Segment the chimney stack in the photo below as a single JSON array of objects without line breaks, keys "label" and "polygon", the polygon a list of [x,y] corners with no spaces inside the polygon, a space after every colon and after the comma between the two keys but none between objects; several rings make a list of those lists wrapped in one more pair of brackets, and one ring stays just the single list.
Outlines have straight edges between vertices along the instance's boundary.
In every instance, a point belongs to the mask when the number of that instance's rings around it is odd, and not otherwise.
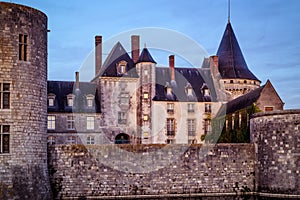
[{"label": "chimney stack", "polygon": [[171,81],[175,81],[175,71],[174,58],[175,60],[174,55],[170,55],[169,58],[169,65],[170,69]]},{"label": "chimney stack", "polygon": [[78,90],[79,88],[79,72],[75,72],[75,78],[76,80],[75,85],[75,89]]},{"label": "chimney stack", "polygon": [[214,78],[215,78],[218,73],[219,73],[218,66],[218,56],[216,55],[212,56],[210,56],[210,69]]},{"label": "chimney stack", "polygon": [[102,65],[102,36],[95,36],[95,76],[99,73]]},{"label": "chimney stack", "polygon": [[138,35],[132,35],[131,38],[131,50],[132,58],[135,64],[138,61],[140,52],[140,36]]}]

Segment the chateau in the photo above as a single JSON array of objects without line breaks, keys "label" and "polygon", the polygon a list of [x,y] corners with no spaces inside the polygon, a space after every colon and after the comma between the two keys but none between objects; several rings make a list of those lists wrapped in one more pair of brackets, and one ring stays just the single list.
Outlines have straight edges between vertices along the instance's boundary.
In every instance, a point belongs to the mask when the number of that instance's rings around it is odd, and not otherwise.
[{"label": "chateau", "polygon": [[[96,144],[117,143],[148,144],[154,143],[167,144],[182,144],[203,143],[205,136],[212,132],[211,119],[215,117],[221,105],[226,106],[232,111],[250,106],[258,100],[258,95],[264,96],[257,105],[262,111],[282,110],[284,104],[273,87],[269,80],[265,86],[260,86],[261,82],[248,68],[229,20],[216,55],[204,59],[202,68],[176,68],[175,55],[169,55],[169,68],[158,66],[150,51],[145,47],[140,51],[140,35],[131,35],[131,57],[119,41],[115,45],[102,65],[102,36],[95,36],[95,76],[91,82],[79,82],[79,72],[76,72],[76,81],[69,82],[63,81],[48,81],[48,144]],[[234,102],[240,101],[243,99],[239,106],[233,105]]]},{"label": "chateau", "polygon": [[[264,85],[248,68],[230,22],[227,25],[216,54],[204,59],[202,68],[176,68],[175,55],[169,55],[169,67],[158,66],[150,51],[145,47],[140,51],[140,37],[132,34],[131,41],[132,47],[130,56],[121,44],[117,42],[106,59],[102,63],[102,36],[95,36],[95,77],[89,82],[79,82],[79,72],[75,72],[75,81],[47,81],[47,16],[40,11],[26,6],[10,3],[0,2],[0,199],[53,199],[140,195],[199,195],[203,193],[238,195],[247,193],[251,195],[276,194],[292,194],[299,198],[300,162],[299,151],[300,145],[299,128],[300,114],[299,110],[283,111],[283,102],[269,80]],[[224,132],[234,130],[249,130],[249,143],[239,144],[211,144],[205,139],[213,134],[213,120],[222,117],[225,123],[218,129]],[[247,112],[247,108],[254,108],[261,113]]]}]

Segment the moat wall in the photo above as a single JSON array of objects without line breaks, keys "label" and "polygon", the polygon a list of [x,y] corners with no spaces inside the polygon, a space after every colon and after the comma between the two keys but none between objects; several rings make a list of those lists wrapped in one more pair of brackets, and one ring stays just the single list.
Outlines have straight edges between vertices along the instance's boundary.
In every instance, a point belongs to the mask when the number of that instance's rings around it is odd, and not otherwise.
[{"label": "moat wall", "polygon": [[257,192],[286,194],[300,194],[300,110],[288,110],[284,111],[256,114],[251,121],[251,142],[256,144],[256,156],[257,164],[256,168]]},{"label": "moat wall", "polygon": [[49,148],[49,166],[53,192],[57,198],[99,196],[128,195],[142,194],[147,195],[183,194],[198,193],[240,193],[246,191],[254,191],[255,185],[254,145],[250,144],[220,144],[216,145],[197,145],[193,146],[183,145],[169,145],[165,146],[157,145],[144,145],[138,146],[126,145],[116,146],[112,145],[92,146],[71,145],[67,146],[53,146]]}]

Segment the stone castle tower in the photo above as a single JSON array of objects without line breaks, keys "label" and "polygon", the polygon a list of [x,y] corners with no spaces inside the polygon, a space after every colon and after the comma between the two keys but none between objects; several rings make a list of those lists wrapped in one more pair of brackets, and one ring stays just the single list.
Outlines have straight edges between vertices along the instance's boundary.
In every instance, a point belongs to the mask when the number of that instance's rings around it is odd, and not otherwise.
[{"label": "stone castle tower", "polygon": [[43,13],[30,7],[4,2],[0,2],[0,143],[0,199],[50,199],[50,186],[48,177],[47,160],[47,146],[46,142],[47,124],[47,27],[47,16]]}]

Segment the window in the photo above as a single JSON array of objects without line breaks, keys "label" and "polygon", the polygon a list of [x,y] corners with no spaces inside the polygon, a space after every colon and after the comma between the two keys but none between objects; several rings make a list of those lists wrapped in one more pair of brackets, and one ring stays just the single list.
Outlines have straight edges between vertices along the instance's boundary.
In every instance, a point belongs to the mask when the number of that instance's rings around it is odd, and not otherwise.
[{"label": "window", "polygon": [[172,88],[171,87],[167,87],[167,95],[172,95]]},{"label": "window", "polygon": [[244,80],[244,84],[247,84],[247,80]]},{"label": "window", "polygon": [[10,126],[8,125],[0,125],[0,154],[5,153],[9,153],[10,149]]},{"label": "window", "polygon": [[274,107],[270,106],[266,106],[265,108],[265,112],[273,111],[274,109]]},{"label": "window", "polygon": [[87,101],[87,106],[89,107],[93,107],[94,97],[93,95],[87,95],[86,99]]},{"label": "window", "polygon": [[174,113],[174,104],[172,103],[167,103],[167,113],[172,114]]},{"label": "window", "polygon": [[167,139],[166,142],[168,144],[175,144],[175,139]]},{"label": "window", "polygon": [[189,119],[187,120],[188,130],[188,136],[195,136],[195,129],[196,131],[195,126],[195,119]]},{"label": "window", "polygon": [[53,94],[48,94],[48,106],[54,106],[55,102],[55,95]]},{"label": "window", "polygon": [[143,135],[144,139],[148,139],[149,135],[149,133],[148,132],[144,132]]},{"label": "window", "polygon": [[211,132],[211,120],[209,119],[205,119],[204,122],[204,134],[210,134]]},{"label": "window", "polygon": [[120,76],[121,75],[126,73],[126,68],[127,62],[126,61],[122,61],[118,63],[117,66],[117,72]]},{"label": "window", "polygon": [[48,130],[55,130],[55,116],[52,116],[48,115],[48,121],[47,126]]},{"label": "window", "polygon": [[175,120],[172,118],[168,118],[167,121],[167,135],[170,136],[174,136],[175,134]]},{"label": "window", "polygon": [[188,111],[189,113],[193,113],[194,111],[194,104],[188,104]]},{"label": "window", "polygon": [[211,113],[211,104],[205,104],[205,113]]},{"label": "window", "polygon": [[70,144],[76,144],[76,137],[74,136],[69,136],[67,139],[67,143]]},{"label": "window", "polygon": [[148,121],[149,120],[149,116],[147,115],[143,115],[143,121]]},{"label": "window", "polygon": [[149,93],[145,92],[143,94],[143,99],[148,99],[149,97]]},{"label": "window", "polygon": [[74,116],[67,116],[67,129],[70,130],[74,130],[75,128],[75,123]]},{"label": "window", "polygon": [[19,60],[23,61],[27,61],[27,57],[28,41],[28,35],[20,34],[19,35]]},{"label": "window", "polygon": [[9,109],[10,107],[10,84],[8,83],[3,83],[1,84],[0,82],[0,99],[1,105],[0,105],[1,107],[0,108],[3,109]]},{"label": "window", "polygon": [[118,123],[121,124],[126,124],[127,120],[126,117],[126,113],[124,112],[118,112]]},{"label": "window", "polygon": [[210,96],[210,92],[208,88],[204,89],[204,96]]},{"label": "window", "polygon": [[48,144],[50,145],[54,145],[56,142],[56,138],[53,136],[48,136],[47,141]]},{"label": "window", "polygon": [[148,70],[144,70],[144,75],[148,75]]},{"label": "window", "polygon": [[93,136],[88,136],[87,139],[87,144],[95,144],[95,140]]},{"label": "window", "polygon": [[88,116],[87,119],[87,130],[93,130],[94,128],[94,117],[92,116]]},{"label": "window", "polygon": [[232,80],[230,80],[230,83],[234,83],[234,81]]},{"label": "window", "polygon": [[119,102],[121,106],[128,106],[129,104],[129,94],[127,93],[121,93],[119,98]]},{"label": "window", "polygon": [[73,107],[74,105],[74,100],[75,96],[73,94],[69,94],[67,97],[67,104],[69,107]]}]

